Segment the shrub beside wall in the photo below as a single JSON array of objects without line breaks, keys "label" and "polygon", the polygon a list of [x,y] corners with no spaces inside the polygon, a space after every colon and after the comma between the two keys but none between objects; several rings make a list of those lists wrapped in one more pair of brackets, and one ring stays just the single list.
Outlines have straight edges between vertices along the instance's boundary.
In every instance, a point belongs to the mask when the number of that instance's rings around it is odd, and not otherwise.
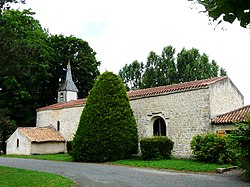
[{"label": "shrub beside wall", "polygon": [[247,178],[250,182],[250,119],[249,119],[244,123],[237,124],[237,129],[233,131],[232,135],[231,136],[232,141],[236,143],[237,144],[238,156],[238,160],[237,160],[240,167],[244,169],[245,169]]},{"label": "shrub beside wall", "polygon": [[191,142],[191,149],[193,153],[195,158],[200,161],[212,163],[217,163],[221,164],[228,163],[231,161],[229,154],[227,151],[227,146],[228,148],[226,137],[218,136],[215,134],[201,134],[203,135],[198,135],[194,136]]},{"label": "shrub beside wall", "polygon": [[173,148],[174,143],[167,137],[161,136],[156,136],[154,137],[147,138],[143,138],[140,140],[140,144],[142,156],[143,161],[144,160],[169,159],[171,158],[171,152]]}]

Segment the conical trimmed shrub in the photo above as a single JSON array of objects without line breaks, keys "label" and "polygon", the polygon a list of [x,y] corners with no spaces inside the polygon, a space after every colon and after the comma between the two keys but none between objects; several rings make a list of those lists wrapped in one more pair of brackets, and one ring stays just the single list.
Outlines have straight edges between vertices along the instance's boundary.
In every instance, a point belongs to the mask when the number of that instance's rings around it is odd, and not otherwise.
[{"label": "conical trimmed shrub", "polygon": [[133,153],[137,153],[138,149],[138,141],[137,126],[129,101],[126,90],[120,78],[116,75],[110,72],[104,72],[99,78],[94,85],[89,95],[81,116],[78,128],[73,141],[73,150],[72,155],[75,161],[96,161],[94,162],[113,161],[129,157]]}]

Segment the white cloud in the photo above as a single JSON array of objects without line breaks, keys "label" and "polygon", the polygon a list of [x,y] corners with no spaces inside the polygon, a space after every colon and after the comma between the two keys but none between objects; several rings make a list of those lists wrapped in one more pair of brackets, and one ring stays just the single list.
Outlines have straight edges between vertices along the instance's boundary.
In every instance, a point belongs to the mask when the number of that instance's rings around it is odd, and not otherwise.
[{"label": "white cloud", "polygon": [[121,1],[111,0],[94,0],[90,1],[84,0],[71,0],[70,2],[65,0],[27,0],[25,7],[29,7],[37,13],[36,17],[44,27],[47,27],[51,33],[56,34],[74,35],[81,38],[89,43],[92,48],[97,52],[97,60],[102,61],[101,71],[108,70],[116,73],[127,63],[131,63],[134,59],[145,62],[149,52],[154,51],[160,54],[163,48],[168,45],[172,45],[178,52],[184,47],[187,49],[194,47],[209,55],[210,59],[216,60],[218,64],[227,70],[229,76],[245,97],[246,104],[250,104],[250,88],[247,81],[250,79],[248,62],[249,60],[250,39],[249,30],[241,28],[238,24],[225,24],[227,31],[221,31],[220,26],[215,29],[215,25],[209,25],[208,17],[194,9],[190,9],[190,3],[186,0],[171,1],[163,0],[158,0],[154,1],[150,0],[126,0]]}]

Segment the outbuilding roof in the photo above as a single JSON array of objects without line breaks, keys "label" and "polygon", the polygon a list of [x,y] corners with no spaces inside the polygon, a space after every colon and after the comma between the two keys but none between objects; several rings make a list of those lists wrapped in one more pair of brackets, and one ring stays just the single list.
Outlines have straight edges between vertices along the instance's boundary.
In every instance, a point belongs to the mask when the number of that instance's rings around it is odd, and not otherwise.
[{"label": "outbuilding roof", "polygon": [[250,105],[249,105],[242,107],[233,111],[223,114],[218,116],[213,119],[212,118],[212,123],[215,124],[226,124],[238,122],[243,122],[247,119],[246,118],[250,117]]},{"label": "outbuilding roof", "polygon": [[[221,77],[212,78],[210,79],[200,80],[188,82],[163,86],[151,88],[136,90],[128,92],[128,95],[129,99],[134,99],[143,97],[147,97],[164,94],[167,93],[171,93],[179,91],[184,91],[202,88],[204,88],[212,84],[222,80],[228,78],[227,76],[223,76]],[[68,103],[58,103],[44,107],[37,109],[37,111],[50,110],[58,109],[67,108],[78,106],[82,106],[86,103],[86,97],[85,99],[81,99],[67,102]]]},{"label": "outbuilding roof", "polygon": [[18,130],[23,134],[32,142],[64,142],[65,140],[58,131],[51,127],[19,127]]}]

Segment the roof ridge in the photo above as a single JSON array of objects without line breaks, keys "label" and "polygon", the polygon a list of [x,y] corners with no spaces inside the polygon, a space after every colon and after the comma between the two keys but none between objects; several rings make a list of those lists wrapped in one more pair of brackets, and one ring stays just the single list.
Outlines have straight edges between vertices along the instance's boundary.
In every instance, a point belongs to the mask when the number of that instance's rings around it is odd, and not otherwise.
[{"label": "roof ridge", "polygon": [[[127,93],[129,97],[129,99],[132,99],[141,97],[158,95],[164,93],[169,93],[178,91],[191,90],[199,88],[203,88],[207,86],[215,83],[221,80],[228,78],[227,76],[222,76],[220,77],[214,77],[214,78],[198,80],[180,83],[150,88],[140,89],[136,90],[132,90],[128,92]],[[86,103],[87,98],[82,98],[84,99],[80,99],[71,101],[64,103],[58,103],[39,108],[36,110],[39,111],[53,109],[58,109],[76,106],[83,105]]]}]

